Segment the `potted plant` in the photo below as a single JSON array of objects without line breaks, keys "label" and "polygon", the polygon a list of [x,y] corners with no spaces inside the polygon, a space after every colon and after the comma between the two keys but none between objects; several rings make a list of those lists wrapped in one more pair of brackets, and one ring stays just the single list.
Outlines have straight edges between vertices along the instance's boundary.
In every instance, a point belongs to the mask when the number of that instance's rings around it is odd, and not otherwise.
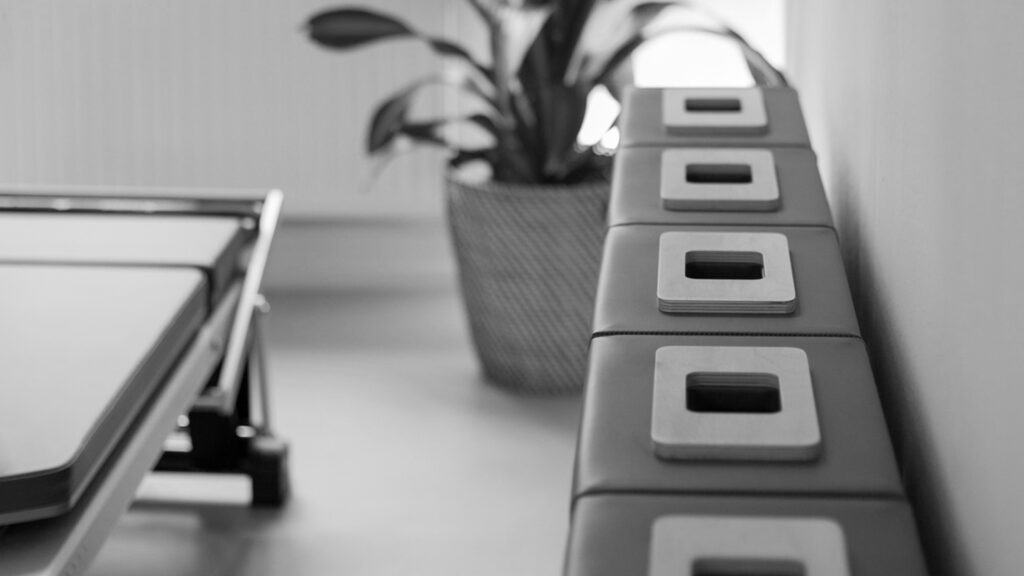
[{"label": "potted plant", "polygon": [[[321,11],[309,20],[307,30],[313,41],[330,49],[353,50],[381,40],[416,39],[463,70],[463,74],[431,76],[415,81],[382,102],[371,117],[367,141],[369,154],[387,154],[400,139],[444,147],[449,151],[447,187],[448,216],[472,335],[485,375],[497,384],[524,391],[564,392],[580,390],[584,380],[591,319],[604,231],[612,151],[577,141],[591,91],[601,85],[617,93],[613,76],[634,50],[650,37],[647,26],[663,9],[684,4],[678,1],[594,0],[563,0],[559,1],[467,0],[489,33],[489,61],[478,60],[469,50],[451,41],[420,32],[398,18],[369,9],[346,7]],[[409,112],[417,92],[434,84],[452,85],[478,104],[478,111],[455,118],[412,119]],[[450,125],[467,122],[486,132],[489,142],[473,147],[450,135]],[[759,67],[748,44],[732,30],[680,26],[658,30],[658,34],[693,29],[730,36],[741,43],[756,78]],[[475,182],[460,175],[460,169],[472,163],[489,166],[489,177]]]}]

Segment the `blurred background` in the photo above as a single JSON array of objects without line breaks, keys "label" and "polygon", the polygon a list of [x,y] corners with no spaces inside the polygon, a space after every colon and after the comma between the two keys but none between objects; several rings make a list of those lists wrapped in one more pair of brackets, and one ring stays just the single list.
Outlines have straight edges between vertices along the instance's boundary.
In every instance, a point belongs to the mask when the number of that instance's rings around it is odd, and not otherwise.
[{"label": "blurred background", "polygon": [[[402,155],[385,167],[374,164],[363,150],[369,117],[380,100],[428,70],[442,70],[446,64],[415,41],[383,43],[341,56],[310,43],[303,28],[311,14],[343,3],[228,0],[212,4],[196,0],[135,3],[112,0],[85,3],[17,0],[0,5],[0,119],[0,180],[6,183],[280,188],[287,193],[284,219],[267,279],[271,289],[324,291],[359,285],[442,284],[453,280],[442,222],[444,161],[441,151],[424,148]],[[663,36],[640,49],[633,61],[640,84],[749,85],[751,80],[738,49],[728,40],[701,34]],[[399,15],[424,31],[458,40],[484,59],[487,53],[486,32],[464,0],[377,0],[365,6]],[[708,5],[780,66],[785,62],[782,0],[721,0]],[[466,101],[440,88],[417,101],[415,114],[458,111]],[[599,139],[616,112],[615,105],[599,99],[596,128]],[[665,14],[666,21],[701,19],[690,11]]]},{"label": "blurred background", "polygon": [[[149,479],[90,574],[558,574],[562,563],[579,400],[516,397],[482,385],[460,305],[444,216],[443,157],[423,148],[378,166],[363,152],[368,118],[376,102],[424,70],[444,70],[444,64],[413,41],[376,45],[342,57],[311,44],[302,26],[313,13],[336,4],[260,0],[94,1],[6,0],[0,7],[0,182],[16,184],[48,184],[282,188],[287,206],[266,280],[271,301],[270,358],[280,430],[293,441],[295,501],[281,514],[223,505],[226,496],[245,503],[244,485],[161,477]],[[850,278],[908,485],[935,568],[945,574],[1017,574],[1023,558],[1018,539],[1024,532],[1024,475],[1019,442],[1024,309],[1019,303],[1021,273],[1011,263],[1020,249],[1024,178],[1017,166],[1024,123],[1019,26],[1023,10],[1013,2],[782,0],[709,0],[701,4],[744,34],[799,90],[841,238]],[[738,49],[726,40],[680,33],[648,44],[631,58],[634,82],[646,86],[744,86],[752,83]],[[372,5],[486,54],[486,35],[463,0],[375,0]],[[581,139],[614,145],[615,99],[597,92]],[[418,113],[458,112],[465,103],[440,90],[417,102]]]},{"label": "blurred background", "polygon": [[[554,575],[561,571],[569,517],[569,494],[581,398],[521,397],[484,384],[474,356],[458,291],[444,211],[444,157],[439,151],[420,147],[382,166],[364,152],[369,117],[380,100],[430,69],[443,73],[447,64],[414,41],[384,42],[342,56],[312,44],[304,28],[311,15],[342,3],[234,0],[154,2],[18,0],[0,5],[0,181],[4,183],[197,187],[280,188],[286,192],[285,209],[264,283],[271,305],[268,338],[276,427],[292,444],[293,499],[282,512],[249,509],[246,479],[152,475],[91,568],[91,575],[427,574]],[[704,34],[672,34],[646,44],[630,61],[637,85],[744,86],[753,82],[739,49],[728,40]],[[396,14],[426,32],[458,40],[481,58],[487,57],[486,32],[464,0],[376,0],[366,7]],[[721,0],[707,7],[740,31],[777,66],[785,65],[783,0]],[[617,102],[606,92],[593,94],[582,139],[614,145]],[[414,116],[459,112],[466,103],[444,90],[429,91],[415,103]],[[663,15],[664,26],[707,19],[682,9]]]}]

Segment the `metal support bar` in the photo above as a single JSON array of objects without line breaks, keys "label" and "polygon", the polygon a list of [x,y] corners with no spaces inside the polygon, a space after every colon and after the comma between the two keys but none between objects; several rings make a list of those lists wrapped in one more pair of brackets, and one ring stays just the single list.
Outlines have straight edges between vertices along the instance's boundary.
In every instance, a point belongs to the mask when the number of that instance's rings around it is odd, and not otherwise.
[{"label": "metal support bar", "polygon": [[[266,364],[266,343],[264,337],[264,320],[269,311],[269,305],[264,297],[260,295],[257,301],[257,314],[253,319],[252,336],[253,340],[250,355],[249,373],[251,394],[255,392],[260,416],[259,429],[264,434],[272,434],[271,404],[269,394],[269,377]],[[255,378],[255,387],[251,384]]]},{"label": "metal support bar", "polygon": [[263,205],[258,224],[258,233],[244,278],[241,297],[234,317],[226,354],[217,385],[209,389],[197,402],[196,409],[214,409],[227,416],[234,410],[254,312],[260,300],[260,286],[268,258],[273,238],[280,215],[283,195],[279,190],[273,190],[268,193]]}]

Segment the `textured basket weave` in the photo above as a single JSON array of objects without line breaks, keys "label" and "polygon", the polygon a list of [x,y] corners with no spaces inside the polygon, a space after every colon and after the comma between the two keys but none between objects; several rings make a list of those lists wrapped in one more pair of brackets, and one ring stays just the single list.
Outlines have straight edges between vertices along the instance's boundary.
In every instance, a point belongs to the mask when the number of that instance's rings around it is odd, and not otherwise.
[{"label": "textured basket weave", "polygon": [[474,342],[485,376],[498,385],[519,391],[539,393],[570,393],[581,391],[585,379],[587,350],[604,234],[609,191],[607,182],[572,186],[511,185],[494,182],[468,183],[449,178],[447,187],[449,221],[459,269],[460,282]]}]

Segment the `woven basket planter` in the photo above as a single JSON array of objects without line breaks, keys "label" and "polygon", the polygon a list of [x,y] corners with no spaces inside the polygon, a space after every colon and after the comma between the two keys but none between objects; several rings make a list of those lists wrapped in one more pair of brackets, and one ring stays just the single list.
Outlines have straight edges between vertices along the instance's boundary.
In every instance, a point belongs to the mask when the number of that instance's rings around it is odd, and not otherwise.
[{"label": "woven basket planter", "polygon": [[609,189],[607,182],[567,186],[514,185],[495,182],[469,183],[450,178],[447,183],[449,224],[459,269],[459,278],[474,343],[485,376],[499,386],[530,393],[573,393],[582,390],[585,378],[588,346],[605,226]]}]

